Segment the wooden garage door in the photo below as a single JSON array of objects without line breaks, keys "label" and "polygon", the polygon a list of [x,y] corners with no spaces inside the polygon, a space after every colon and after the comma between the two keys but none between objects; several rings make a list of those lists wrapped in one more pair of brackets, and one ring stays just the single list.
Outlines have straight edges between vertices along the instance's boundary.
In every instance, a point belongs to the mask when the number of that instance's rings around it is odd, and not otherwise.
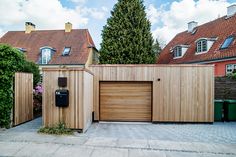
[{"label": "wooden garage door", "polygon": [[103,121],[131,121],[144,122],[151,121],[152,113],[152,84],[149,82],[100,82],[100,120]]}]

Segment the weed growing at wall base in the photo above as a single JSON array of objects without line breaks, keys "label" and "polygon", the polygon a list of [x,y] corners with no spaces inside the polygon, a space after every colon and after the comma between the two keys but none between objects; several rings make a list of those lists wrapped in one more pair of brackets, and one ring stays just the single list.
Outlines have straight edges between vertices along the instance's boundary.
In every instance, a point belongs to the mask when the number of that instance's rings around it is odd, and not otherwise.
[{"label": "weed growing at wall base", "polygon": [[38,132],[39,133],[47,134],[60,135],[72,135],[73,133],[73,131],[72,130],[67,128],[65,124],[65,123],[60,122],[60,123],[57,124],[49,127],[44,127],[39,129]]}]

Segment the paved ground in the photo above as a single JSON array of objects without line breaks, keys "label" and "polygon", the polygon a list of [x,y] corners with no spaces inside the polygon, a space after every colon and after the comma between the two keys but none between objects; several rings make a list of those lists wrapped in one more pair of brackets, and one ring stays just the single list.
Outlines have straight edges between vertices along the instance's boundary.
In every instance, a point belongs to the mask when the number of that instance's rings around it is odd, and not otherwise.
[{"label": "paved ground", "polygon": [[117,125],[116,123],[103,123],[105,124],[98,123],[94,123],[90,128],[85,135],[91,137],[105,137],[118,138],[141,139],[156,140],[189,142],[196,142],[217,143],[236,144],[236,123],[214,123],[214,125],[210,124],[145,124],[139,125],[131,124],[133,125],[121,124]]},{"label": "paved ground", "polygon": [[6,131],[0,130],[0,156],[48,156],[52,157],[57,156],[74,157],[72,156],[85,157],[191,157],[199,156],[204,157],[222,157],[236,157],[236,123],[216,123],[213,125],[198,125],[150,124],[105,124],[97,123],[93,124],[85,134],[79,134],[77,133],[73,136],[56,136],[42,135],[36,133],[41,124],[41,120],[40,118],[33,121]]}]

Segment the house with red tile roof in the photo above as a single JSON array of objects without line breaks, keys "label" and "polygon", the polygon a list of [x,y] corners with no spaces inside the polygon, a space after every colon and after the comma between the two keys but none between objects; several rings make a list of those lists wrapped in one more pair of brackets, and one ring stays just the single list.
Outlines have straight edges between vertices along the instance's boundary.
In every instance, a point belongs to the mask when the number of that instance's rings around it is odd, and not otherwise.
[{"label": "house with red tile roof", "polygon": [[197,26],[197,22],[193,21],[188,24],[188,30],[180,33],[175,36],[167,45],[163,50],[157,62],[159,64],[215,64],[215,76],[224,76],[231,73],[236,70],[236,4],[227,7],[227,15],[199,26]]},{"label": "house with red tile roof", "polygon": [[71,67],[86,67],[90,64],[98,62],[98,52],[92,39],[91,35],[87,29],[72,29],[72,24],[68,22],[65,25],[65,30],[36,30],[34,24],[30,22],[25,22],[25,31],[9,31],[0,39],[0,43],[8,44],[14,47],[19,49],[23,53],[24,53],[27,59],[34,62],[38,64],[40,68],[45,67],[58,67],[62,66]]}]

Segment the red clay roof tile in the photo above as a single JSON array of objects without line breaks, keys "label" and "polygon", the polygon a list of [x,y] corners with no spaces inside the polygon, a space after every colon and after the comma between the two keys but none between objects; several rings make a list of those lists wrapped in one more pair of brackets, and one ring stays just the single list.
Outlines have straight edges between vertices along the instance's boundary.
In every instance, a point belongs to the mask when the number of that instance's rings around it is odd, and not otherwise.
[{"label": "red clay roof tile", "polygon": [[[220,50],[220,48],[223,43],[227,37],[231,35],[235,35],[236,37],[236,15],[235,15],[231,17],[227,19],[226,20],[226,16],[204,24],[197,27],[197,30],[195,34],[188,33],[187,31],[177,34],[168,44],[163,50],[161,53],[160,57],[157,61],[157,63],[164,64],[194,63],[213,60],[228,58],[232,57],[236,57],[236,38],[233,42],[229,47],[230,48]],[[195,41],[200,38],[213,38],[211,37],[216,37],[217,39],[207,53],[201,54],[196,55],[195,52],[196,48],[196,44]],[[183,57],[178,59],[173,59],[173,55],[170,51],[170,49],[176,45],[182,45],[180,44],[185,44],[190,45],[190,46]]]},{"label": "red clay roof tile", "polygon": [[[22,48],[26,49],[26,58],[37,63],[40,58],[40,48],[46,46],[52,47],[56,50],[49,64],[85,64],[88,58],[89,50],[88,46],[95,47],[94,43],[87,29],[73,29],[71,32],[67,33],[63,30],[39,30],[33,31],[27,35],[24,31],[9,31],[0,39],[0,43],[6,43],[14,47],[18,48]],[[71,47],[71,51],[69,56],[62,56],[62,53],[65,47]]]}]

